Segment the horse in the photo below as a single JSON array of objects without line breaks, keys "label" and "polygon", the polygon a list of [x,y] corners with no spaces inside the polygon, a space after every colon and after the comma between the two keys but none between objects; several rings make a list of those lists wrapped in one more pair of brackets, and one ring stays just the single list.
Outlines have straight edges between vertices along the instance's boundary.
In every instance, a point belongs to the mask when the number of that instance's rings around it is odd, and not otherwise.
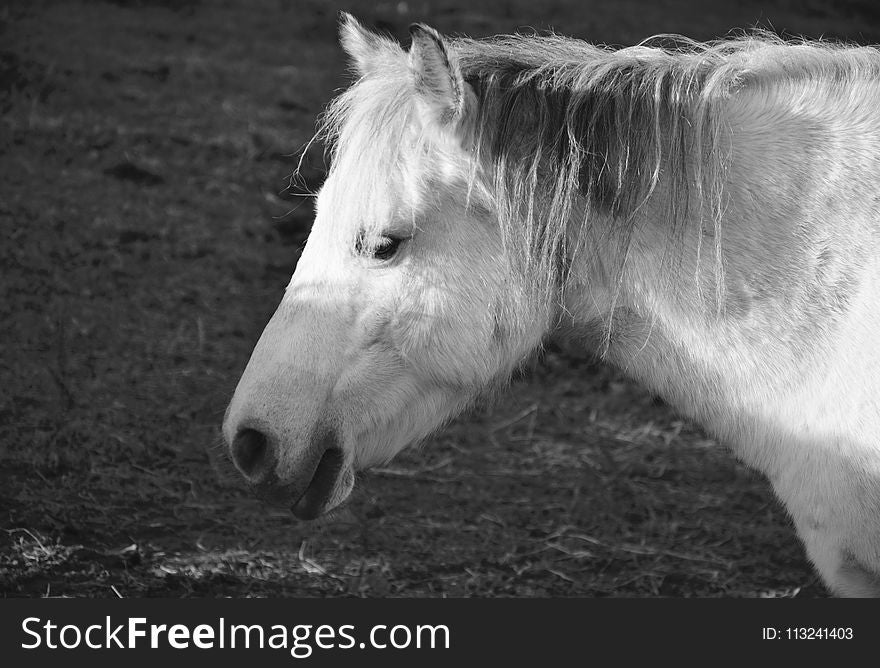
[{"label": "horse", "polygon": [[357,472],[387,461],[408,445],[420,441],[477,401],[504,390],[522,364],[555,338],[589,351],[643,385],[729,447],[738,459],[764,475],[789,514],[807,555],[830,592],[839,596],[880,596],[880,91],[880,52],[874,48],[777,37],[757,30],[706,43],[664,34],[627,48],[600,46],[555,34],[449,38],[422,24],[413,24],[409,49],[342,14],[339,39],[354,72],[354,82],[329,103],[317,133],[329,146],[330,169],[317,198],[313,228],[280,304],[266,326],[235,389],[221,428],[227,455],[256,494],[307,521],[326,514],[350,496]]}]

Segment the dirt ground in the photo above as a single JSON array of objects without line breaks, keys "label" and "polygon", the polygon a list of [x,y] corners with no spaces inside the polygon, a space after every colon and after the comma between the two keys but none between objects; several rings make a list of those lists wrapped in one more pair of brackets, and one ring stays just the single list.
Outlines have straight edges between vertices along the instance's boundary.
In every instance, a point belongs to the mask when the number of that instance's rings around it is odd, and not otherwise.
[{"label": "dirt ground", "polygon": [[[663,0],[635,2],[433,0],[379,3],[180,0],[53,2],[6,2],[0,12],[0,518],[0,591],[5,597],[408,596],[825,597],[784,512],[762,478],[736,463],[727,450],[612,370],[551,347],[500,403],[463,417],[419,448],[364,477],[352,502],[332,519],[306,525],[249,497],[217,461],[218,432],[223,411],[260,331],[279,301],[311,223],[309,203],[287,187],[300,149],[311,136],[318,112],[347,79],[336,37],[336,11],[345,7],[370,24],[404,39],[410,22],[423,20],[446,32],[483,36],[532,26],[610,44],[629,44],[661,31],[703,39],[758,25],[784,32],[880,43],[880,13],[869,0],[745,2]],[[308,186],[318,186],[324,166],[312,158],[303,173]]]}]

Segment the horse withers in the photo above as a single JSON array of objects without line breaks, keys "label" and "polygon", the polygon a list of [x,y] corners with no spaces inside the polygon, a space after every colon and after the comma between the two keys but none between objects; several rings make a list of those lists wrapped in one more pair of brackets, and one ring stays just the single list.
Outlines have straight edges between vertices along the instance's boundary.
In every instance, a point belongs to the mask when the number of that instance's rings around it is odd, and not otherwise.
[{"label": "horse withers", "polygon": [[732,447],[738,458],[766,475],[789,512],[810,558],[830,589],[838,595],[880,595],[880,91],[880,51],[783,40],[761,33],[707,44],[666,37],[616,51],[557,36],[510,36],[481,40],[444,38],[427,26],[413,25],[411,48],[369,31],[344,14],[340,36],[358,80],[329,104],[321,133],[332,147],[331,169],[318,196],[313,230],[281,303],[258,342],[227,411],[223,431],[232,461],[257,492],[308,520],[326,513],[347,499],[358,471],[386,461],[483,397],[504,388],[513,371],[551,336],[567,336],[619,367]]}]

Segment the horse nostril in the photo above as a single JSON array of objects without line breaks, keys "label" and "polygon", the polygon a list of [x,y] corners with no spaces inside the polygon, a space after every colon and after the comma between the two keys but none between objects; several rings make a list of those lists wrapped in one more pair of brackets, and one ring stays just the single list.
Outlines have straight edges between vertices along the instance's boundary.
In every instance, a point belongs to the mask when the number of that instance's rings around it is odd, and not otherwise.
[{"label": "horse nostril", "polygon": [[267,437],[257,430],[247,428],[239,431],[232,443],[231,452],[233,461],[243,474],[253,482],[259,482],[272,472],[272,458]]}]

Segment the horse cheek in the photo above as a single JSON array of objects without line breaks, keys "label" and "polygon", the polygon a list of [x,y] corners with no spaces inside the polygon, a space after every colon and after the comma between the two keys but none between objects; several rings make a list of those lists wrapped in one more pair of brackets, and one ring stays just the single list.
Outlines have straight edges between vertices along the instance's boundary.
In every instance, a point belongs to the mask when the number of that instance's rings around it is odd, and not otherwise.
[{"label": "horse cheek", "polygon": [[476,389],[487,374],[487,352],[483,340],[491,337],[484,323],[463,312],[445,312],[441,309],[431,308],[423,303],[419,310],[411,309],[399,316],[394,336],[395,344],[406,364],[422,381],[437,387],[448,387],[456,391]]}]

